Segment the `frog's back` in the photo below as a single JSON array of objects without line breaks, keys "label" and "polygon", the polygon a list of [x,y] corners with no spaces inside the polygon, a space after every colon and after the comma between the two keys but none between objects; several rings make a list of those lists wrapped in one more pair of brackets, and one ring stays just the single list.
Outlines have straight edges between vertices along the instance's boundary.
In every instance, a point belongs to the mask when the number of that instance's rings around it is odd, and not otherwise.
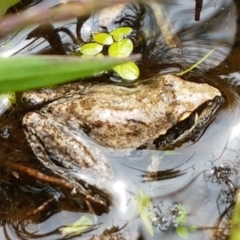
[{"label": "frog's back", "polygon": [[191,113],[202,104],[207,101],[211,100],[216,96],[220,96],[220,92],[216,89],[206,84],[199,84],[184,81],[171,75],[164,75],[149,84],[141,85],[136,88],[117,87],[112,85],[94,86],[79,94],[70,99],[66,99],[60,103],[49,104],[48,108],[53,116],[64,122],[76,130],[84,128],[88,135],[94,139],[100,144],[106,146],[116,148],[139,147],[150,140],[154,140],[161,135],[163,135],[181,119],[187,113]]}]

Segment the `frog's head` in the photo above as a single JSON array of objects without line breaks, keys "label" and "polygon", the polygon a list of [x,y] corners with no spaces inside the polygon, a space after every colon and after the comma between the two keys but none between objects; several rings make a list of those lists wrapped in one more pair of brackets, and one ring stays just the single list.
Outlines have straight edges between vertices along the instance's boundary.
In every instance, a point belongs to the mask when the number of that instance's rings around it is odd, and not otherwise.
[{"label": "frog's head", "polygon": [[[187,139],[195,137],[201,132],[210,124],[214,117],[217,110],[223,101],[223,99],[219,90],[209,85],[205,84],[199,84],[191,82],[184,81],[174,77],[166,75],[164,84],[168,84],[170,87],[176,101],[172,102],[173,106],[169,106],[169,114],[171,119],[174,123],[171,128],[168,129],[164,135],[160,135],[157,139],[154,140],[154,145],[158,148],[165,148],[169,146],[174,145],[178,142]],[[184,106],[185,111],[181,111]]]}]

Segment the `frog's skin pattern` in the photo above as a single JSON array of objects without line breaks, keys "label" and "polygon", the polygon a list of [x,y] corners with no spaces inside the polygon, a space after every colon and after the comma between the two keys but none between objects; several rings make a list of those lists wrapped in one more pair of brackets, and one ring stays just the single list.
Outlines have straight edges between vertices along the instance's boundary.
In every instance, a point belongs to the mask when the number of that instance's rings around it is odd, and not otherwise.
[{"label": "frog's skin pattern", "polygon": [[[95,173],[102,176],[108,176],[112,175],[111,167],[106,159],[96,145],[92,145],[83,135],[87,133],[87,135],[100,145],[112,148],[140,148],[144,147],[153,148],[163,148],[169,144],[173,144],[191,135],[196,129],[204,126],[210,119],[220,104],[221,100],[221,93],[217,89],[205,84],[199,84],[186,81],[172,75],[163,75],[156,78],[147,83],[139,85],[134,88],[129,88],[105,84],[94,85],[88,84],[72,87],[77,91],[72,91],[67,95],[56,100],[47,105],[38,112],[30,112],[23,119],[23,125],[29,142],[37,157],[48,167],[57,171],[57,168],[49,158],[59,161],[64,167],[73,169],[77,166]],[[71,89],[71,84],[55,90],[56,96],[59,97],[59,92],[63,94],[67,88]],[[53,98],[53,92],[48,92],[51,98]],[[30,95],[34,97],[33,91]],[[46,96],[46,92],[42,95]]]}]

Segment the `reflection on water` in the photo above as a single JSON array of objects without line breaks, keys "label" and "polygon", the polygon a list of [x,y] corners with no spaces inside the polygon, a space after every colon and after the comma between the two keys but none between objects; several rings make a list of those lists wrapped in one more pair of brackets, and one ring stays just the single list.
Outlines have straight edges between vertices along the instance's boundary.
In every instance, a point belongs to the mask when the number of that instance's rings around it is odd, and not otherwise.
[{"label": "reflection on water", "polygon": [[[108,149],[101,147],[102,152],[108,156],[115,173],[115,178],[105,183],[104,187],[113,195],[113,203],[108,210],[108,214],[104,213],[97,217],[93,232],[86,233],[81,239],[89,239],[94,235],[101,235],[107,228],[111,233],[120,229],[118,239],[136,239],[139,233],[143,239],[180,239],[176,232],[179,226],[188,229],[189,239],[212,239],[214,233],[217,240],[220,235],[224,238],[217,229],[217,226],[226,227],[229,222],[223,223],[225,219],[231,212],[235,190],[239,185],[239,134],[240,130],[238,89],[240,78],[240,73],[232,73],[215,75],[208,73],[204,76],[198,77],[200,73],[218,65],[226,58],[230,59],[236,57],[231,51],[235,38],[237,16],[234,5],[231,0],[204,1],[199,22],[194,21],[195,9],[195,1],[162,1],[172,24],[181,44],[181,48],[173,48],[167,45],[159,29],[155,31],[157,25],[149,15],[154,13],[150,8],[132,4],[125,7],[129,17],[127,21],[135,26],[132,19],[137,18],[140,23],[136,26],[148,44],[138,48],[144,55],[141,63],[144,67],[142,77],[158,72],[163,73],[187,68],[196,62],[211,50],[215,49],[214,53],[202,64],[192,78],[197,81],[208,81],[219,87],[225,95],[225,106],[221,109],[212,123],[197,142],[188,142],[171,152],[152,151],[120,150],[114,153]],[[45,184],[23,175],[19,178],[12,169],[10,175],[2,169],[2,175],[0,196],[3,200],[0,213],[2,230],[0,234],[1,239],[63,239],[58,230],[61,226],[70,224],[77,220],[86,210],[81,199],[69,194],[68,190]],[[16,54],[31,54],[51,52],[52,47],[47,40],[47,35],[39,36],[35,26],[16,33],[12,38],[2,42],[1,55],[6,57]],[[155,236],[151,237],[141,219],[136,213],[134,195],[138,194],[140,189],[146,193],[152,199],[153,205],[151,211],[155,213],[152,220]],[[77,36],[77,22],[72,21],[47,26],[49,34],[56,33],[54,29],[64,26]],[[99,30],[98,14],[82,24],[82,40],[90,34],[86,31],[90,25],[95,31]],[[17,157],[26,162],[35,162],[28,148],[23,150],[19,147],[17,154],[8,159],[14,161]],[[69,52],[73,41],[68,34],[60,31],[59,34],[62,45],[62,50]],[[186,221],[181,225],[179,218],[181,205],[186,211]],[[39,4],[46,4],[55,5],[60,1],[43,1]],[[121,22],[107,25],[110,29]],[[1,139],[4,144],[9,143],[10,139]],[[10,138],[15,135],[10,127]],[[198,227],[194,231],[190,231],[191,226]],[[0,157],[2,163],[6,157]],[[22,156],[22,152],[28,153]],[[31,212],[33,208],[37,212]]]}]

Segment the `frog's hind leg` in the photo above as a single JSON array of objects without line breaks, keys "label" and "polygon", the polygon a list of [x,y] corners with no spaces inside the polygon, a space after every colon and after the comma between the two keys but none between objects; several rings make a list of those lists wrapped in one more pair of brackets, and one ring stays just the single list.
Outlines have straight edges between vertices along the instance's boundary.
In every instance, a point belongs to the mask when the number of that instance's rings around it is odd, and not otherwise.
[{"label": "frog's hind leg", "polygon": [[26,128],[24,131],[31,147],[34,153],[42,164],[53,172],[58,176],[65,180],[67,185],[71,185],[69,186],[72,187],[72,193],[75,194],[77,193],[81,195],[85,201],[88,207],[90,212],[95,213],[94,208],[93,210],[92,204],[100,204],[106,208],[108,208],[107,204],[103,204],[103,200],[99,203],[100,200],[96,199],[92,196],[90,195],[88,190],[78,182],[74,179],[73,179],[71,175],[66,172],[60,167],[55,164],[49,157],[43,146],[41,144],[39,140],[34,133],[30,130]]},{"label": "frog's hind leg", "polygon": [[29,144],[31,147],[34,153],[45,167],[49,169],[57,175],[65,179],[73,185],[73,189],[72,192],[75,193],[79,191],[83,191],[84,192],[86,191],[83,186],[82,186],[68,174],[60,167],[55,164],[49,157],[44,148],[40,143],[39,139],[37,139],[37,136],[32,133],[28,129],[24,129],[24,131],[28,140]]}]

